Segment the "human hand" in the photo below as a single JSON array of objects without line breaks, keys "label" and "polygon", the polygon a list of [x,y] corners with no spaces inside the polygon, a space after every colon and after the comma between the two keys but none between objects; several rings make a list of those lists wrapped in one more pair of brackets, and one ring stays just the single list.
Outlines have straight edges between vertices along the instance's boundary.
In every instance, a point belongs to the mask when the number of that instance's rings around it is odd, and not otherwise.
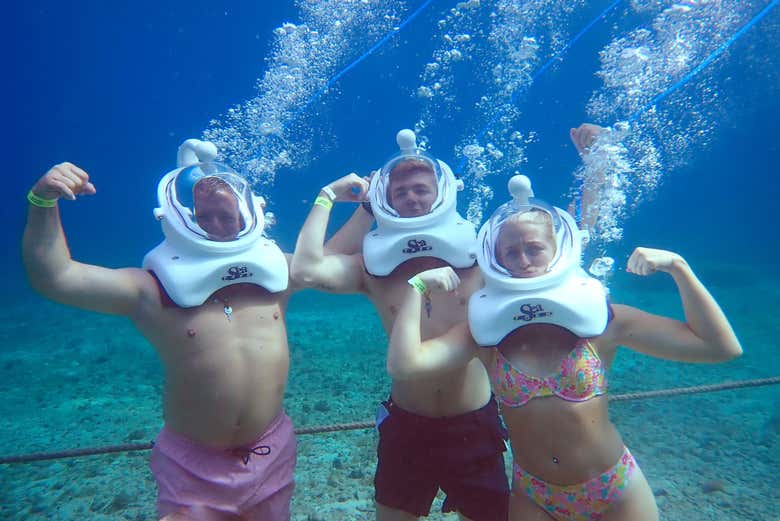
[{"label": "human hand", "polygon": [[451,267],[448,266],[424,271],[417,275],[425,285],[428,292],[451,292],[456,290],[461,282],[459,277]]},{"label": "human hand", "polygon": [[360,202],[365,200],[369,185],[368,179],[359,177],[356,173],[351,173],[327,185],[333,192],[336,196],[336,201],[343,201]]},{"label": "human hand", "polygon": [[685,262],[681,256],[673,252],[665,250],[641,247],[637,247],[628,260],[626,271],[637,275],[644,276],[651,275],[657,271],[670,272],[677,264]]},{"label": "human hand", "polygon": [[85,171],[73,164],[68,162],[63,162],[53,167],[40,178],[32,188],[32,192],[40,198],[55,200],[63,197],[70,200],[75,200],[77,195],[92,195],[96,193],[95,187],[89,180],[89,176]]},{"label": "human hand", "polygon": [[590,152],[590,149],[598,136],[606,130],[605,128],[595,124],[587,123],[582,123],[579,127],[570,129],[570,137],[577,150],[581,157],[587,156]]}]

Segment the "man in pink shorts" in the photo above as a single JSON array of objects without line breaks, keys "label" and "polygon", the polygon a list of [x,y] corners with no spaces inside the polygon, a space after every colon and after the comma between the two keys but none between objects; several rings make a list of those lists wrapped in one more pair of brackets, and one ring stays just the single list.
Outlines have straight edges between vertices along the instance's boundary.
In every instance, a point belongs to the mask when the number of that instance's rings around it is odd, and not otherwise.
[{"label": "man in pink shorts", "polygon": [[198,509],[187,509],[188,517],[170,517],[166,519],[198,519],[204,521],[212,519],[247,519],[280,520],[289,519],[289,509],[293,488],[293,472],[296,460],[296,448],[294,431],[289,417],[282,413],[271,424],[262,436],[247,446],[228,451],[201,446],[165,427],[158,437],[152,455],[150,465],[158,485],[158,511],[162,514],[172,512],[180,516],[182,507],[190,505],[207,505],[220,512],[242,512],[242,517],[206,515],[207,510],[198,514]]},{"label": "man in pink shorts", "polygon": [[158,514],[169,519],[236,519],[289,520],[297,444],[291,421],[281,408],[290,364],[284,315],[292,288],[289,281],[287,256],[264,235],[264,201],[252,193],[248,181],[227,166],[213,162],[217,150],[212,144],[189,139],[179,150],[179,167],[164,176],[158,189],[159,205],[154,214],[161,222],[166,239],[144,257],[144,268],[111,269],[75,262],[69,254],[59,215],[57,199],[96,194],[87,172],[68,162],[53,167],[30,189],[28,218],[23,240],[24,261],[32,287],[54,300],[90,310],[128,316],[155,348],[165,369],[164,408],[165,425],[156,441],[150,464],[158,486]]}]

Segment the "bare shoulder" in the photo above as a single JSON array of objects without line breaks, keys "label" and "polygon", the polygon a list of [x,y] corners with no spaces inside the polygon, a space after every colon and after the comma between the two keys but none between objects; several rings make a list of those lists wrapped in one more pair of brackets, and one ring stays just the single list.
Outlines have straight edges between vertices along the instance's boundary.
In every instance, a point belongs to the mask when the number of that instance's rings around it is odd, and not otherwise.
[{"label": "bare shoulder", "polygon": [[[358,252],[350,254],[341,254],[337,255],[339,263],[341,264],[341,275],[344,279],[333,284],[337,290],[341,288],[341,292],[352,293],[369,294],[369,281],[374,278],[366,271],[363,254]],[[325,289],[335,289],[326,287]]]},{"label": "bare shoulder", "polygon": [[369,296],[373,296],[378,286],[375,282],[384,278],[373,276],[367,271],[363,254],[359,252],[347,256],[347,261],[349,264],[349,271],[354,274],[357,285],[357,292]]},{"label": "bare shoulder", "polygon": [[64,302],[75,306],[94,311],[125,316],[136,316],[153,306],[159,307],[160,299],[159,289],[156,278],[149,272],[139,268],[121,268],[115,269],[92,266],[85,266],[84,272],[84,280],[88,281],[82,287],[73,289]]},{"label": "bare shoulder", "polygon": [[442,339],[450,343],[456,343],[460,345],[477,347],[477,346],[470,331],[469,325],[467,320],[462,320],[457,322],[453,325],[442,335]]},{"label": "bare shoulder", "polygon": [[632,306],[621,304],[612,304],[613,316],[608,325],[607,329],[600,336],[592,341],[600,350],[606,351],[613,350],[619,345],[625,345],[631,341],[631,337],[637,333],[637,328],[647,322],[647,318],[653,315]]},{"label": "bare shoulder", "polygon": [[476,356],[483,364],[487,368],[493,367],[495,360],[495,348],[491,348],[479,346],[475,344]]},{"label": "bare shoulder", "polygon": [[653,316],[651,314],[635,307],[622,304],[613,304],[612,307],[614,315],[610,325],[614,330],[616,334],[625,334],[632,327],[643,321],[647,317]]},{"label": "bare shoulder", "polygon": [[126,276],[132,278],[141,291],[156,292],[158,289],[158,283],[156,278],[150,271],[140,268],[125,268],[118,270],[126,272]]},{"label": "bare shoulder", "polygon": [[484,281],[479,267],[475,264],[474,266],[469,268],[455,270],[460,278],[461,278],[463,282],[468,284],[473,290],[480,289],[484,285]]},{"label": "bare shoulder", "polygon": [[456,330],[458,335],[464,338],[465,343],[472,349],[474,350],[475,357],[479,359],[484,364],[486,368],[491,367],[494,360],[496,348],[489,346],[482,346],[477,343],[472,334],[469,325],[468,320],[464,320],[452,328]]},{"label": "bare shoulder", "polygon": [[138,290],[139,296],[139,306],[146,308],[150,306],[158,308],[161,304],[161,292],[163,291],[158,280],[152,272],[139,268],[125,268],[117,271],[124,272],[122,275],[132,282]]},{"label": "bare shoulder", "polygon": [[287,288],[284,292],[283,299],[286,304],[292,294],[305,288],[304,286],[296,281],[292,276],[292,270],[293,254],[287,253],[283,253],[287,263],[288,273],[288,284]]}]

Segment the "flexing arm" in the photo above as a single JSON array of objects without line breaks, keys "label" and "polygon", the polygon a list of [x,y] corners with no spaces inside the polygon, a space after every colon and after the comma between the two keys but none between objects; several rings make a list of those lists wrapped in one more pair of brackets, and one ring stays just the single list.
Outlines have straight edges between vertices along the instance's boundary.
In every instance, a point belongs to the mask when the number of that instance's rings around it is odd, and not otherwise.
[{"label": "flexing arm", "polygon": [[350,219],[325,243],[325,254],[335,254],[352,255],[362,253],[362,245],[364,236],[370,230],[374,220],[373,216],[359,204]]},{"label": "flexing arm", "polygon": [[404,295],[391,332],[387,363],[387,371],[393,379],[415,378],[424,373],[442,372],[464,366],[476,355],[475,347],[466,322],[458,323],[442,336],[425,341],[421,337],[421,303],[425,292],[431,291],[454,292],[460,283],[458,276],[449,266],[425,271],[416,277],[424,287],[417,287],[410,284]]},{"label": "flexing arm", "polygon": [[[331,292],[348,293],[358,292],[362,290],[363,273],[362,256],[358,254],[349,255],[327,251],[324,246],[326,231],[331,209],[329,204],[330,196],[324,191],[320,191],[318,198],[319,204],[315,202],[299,234],[291,265],[291,274],[294,281],[300,286],[321,288]],[[335,195],[335,201],[362,201],[368,188],[367,182],[355,174],[350,174],[328,185]]]},{"label": "flexing arm", "polygon": [[629,259],[627,270],[641,276],[649,275],[657,271],[667,272],[673,277],[680,295],[686,319],[685,323],[672,319],[651,314],[626,306],[615,306],[616,342],[649,355],[672,360],[694,362],[719,362],[729,360],[741,355],[742,349],[726,317],[713,297],[699,280],[685,260],[677,254],[668,251],[645,248],[637,248]]},{"label": "flexing arm", "polygon": [[[53,300],[90,310],[116,314],[130,315],[137,307],[141,294],[141,288],[148,284],[149,275],[141,270],[133,269],[114,270],[72,261],[61,224],[57,202],[51,207],[42,207],[30,203],[27,223],[24,231],[22,247],[24,264],[31,284],[35,289]],[[79,195],[90,195],[95,193],[95,187],[90,183],[88,174],[78,167],[70,163],[62,163],[49,170],[33,187],[32,194],[46,200],[55,201],[62,197],[73,200]]]}]

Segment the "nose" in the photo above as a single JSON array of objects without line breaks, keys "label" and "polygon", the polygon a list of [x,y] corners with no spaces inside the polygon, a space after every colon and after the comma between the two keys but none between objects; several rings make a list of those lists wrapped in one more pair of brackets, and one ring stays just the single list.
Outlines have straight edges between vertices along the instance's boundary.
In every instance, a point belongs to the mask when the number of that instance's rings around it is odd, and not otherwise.
[{"label": "nose", "polygon": [[518,266],[522,269],[525,269],[531,266],[531,263],[528,257],[525,253],[526,252],[519,252],[517,258],[517,262]]},{"label": "nose", "polygon": [[209,218],[204,221],[200,226],[211,235],[217,237],[223,236],[227,234],[227,228],[223,222],[218,218]]},{"label": "nose", "polygon": [[406,194],[406,199],[407,205],[412,206],[416,206],[419,202],[419,197],[415,194],[412,192],[410,192]]},{"label": "nose", "polygon": [[221,228],[221,224],[219,219],[212,217],[207,219],[206,219],[202,226],[208,230],[206,231],[216,232]]}]

